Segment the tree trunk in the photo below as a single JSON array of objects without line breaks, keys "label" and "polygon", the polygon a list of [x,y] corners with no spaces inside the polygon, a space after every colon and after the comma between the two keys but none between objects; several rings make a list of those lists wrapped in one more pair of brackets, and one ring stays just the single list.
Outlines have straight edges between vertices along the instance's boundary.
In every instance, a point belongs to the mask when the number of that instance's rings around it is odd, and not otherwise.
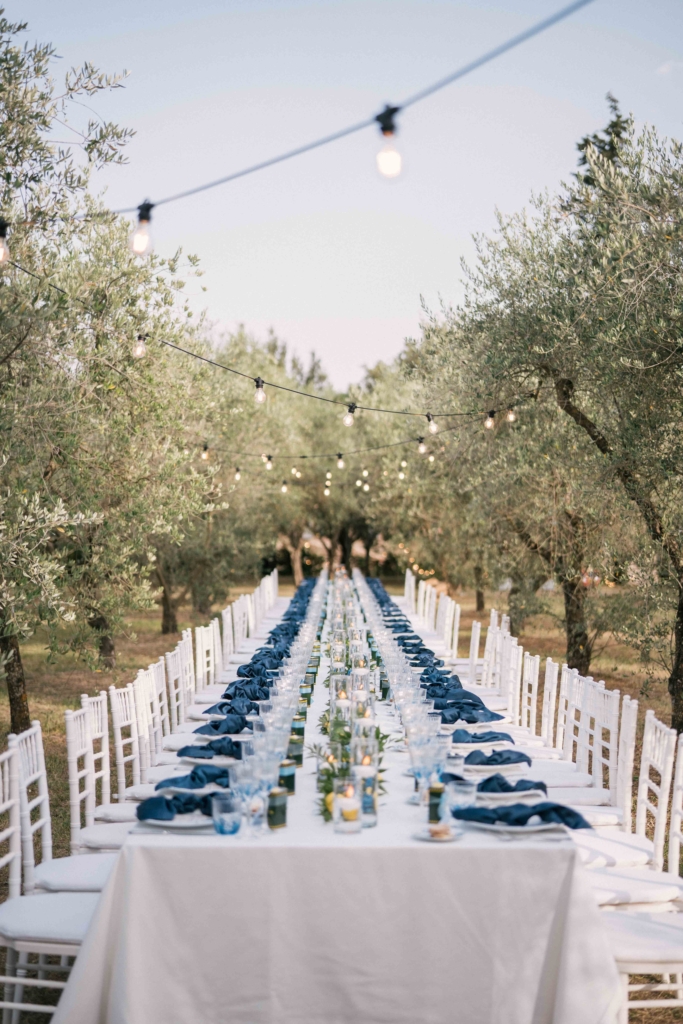
[{"label": "tree trunk", "polygon": [[174,634],[178,633],[177,611],[171,595],[166,587],[162,586],[162,621],[161,630],[162,634]]},{"label": "tree trunk", "polygon": [[567,663],[570,668],[576,668],[581,675],[587,675],[590,669],[591,651],[589,642],[585,611],[585,606],[587,591],[581,581],[581,576],[570,579],[564,578],[562,582],[565,609],[566,651]]},{"label": "tree trunk", "polygon": [[109,633],[109,624],[104,615],[100,611],[96,611],[91,614],[88,620],[90,627],[99,634],[97,642],[100,662],[108,669],[115,669],[116,661],[115,643],[113,638]]},{"label": "tree trunk", "polygon": [[672,726],[679,734],[683,732],[683,585],[679,584],[679,597],[674,628],[674,656],[672,670],[668,682],[668,688],[672,705]]},{"label": "tree trunk", "polygon": [[11,716],[11,731],[17,734],[29,729],[31,724],[28,703],[24,671],[17,637],[13,635],[0,636],[0,650],[4,662],[3,666],[7,687]]},{"label": "tree trunk", "polygon": [[302,583],[304,578],[302,560],[302,546],[300,542],[297,546],[290,549],[290,557],[295,585],[298,586]]},{"label": "tree trunk", "polygon": [[485,609],[485,596],[483,588],[483,578],[484,574],[481,566],[475,564],[474,573],[476,592],[476,612],[483,612]]}]

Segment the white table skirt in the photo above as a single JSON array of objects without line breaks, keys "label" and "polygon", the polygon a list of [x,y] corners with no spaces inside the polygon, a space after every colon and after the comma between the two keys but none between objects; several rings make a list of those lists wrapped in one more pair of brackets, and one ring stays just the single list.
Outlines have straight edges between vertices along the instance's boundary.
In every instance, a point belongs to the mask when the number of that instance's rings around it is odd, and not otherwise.
[{"label": "white table skirt", "polygon": [[[445,845],[419,843],[410,836],[423,822],[424,811],[407,804],[413,781],[404,775],[408,755],[396,753],[386,756],[388,793],[380,805],[380,825],[359,835],[339,835],[315,813],[315,761],[307,759],[297,774],[297,795],[289,800],[287,828],[251,843],[236,837],[133,834],[124,846],[55,1015],[54,1024],[339,1024],[612,1024],[616,1019],[618,980],[596,905],[572,841],[502,840],[485,833],[470,831],[459,841]],[[327,690],[319,683],[307,722],[307,742],[319,740],[315,727],[327,700]]]}]

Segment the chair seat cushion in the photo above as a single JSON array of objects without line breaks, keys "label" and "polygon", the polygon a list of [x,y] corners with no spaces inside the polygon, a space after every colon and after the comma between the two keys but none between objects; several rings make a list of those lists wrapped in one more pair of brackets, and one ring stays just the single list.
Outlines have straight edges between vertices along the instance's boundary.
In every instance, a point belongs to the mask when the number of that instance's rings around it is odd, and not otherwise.
[{"label": "chair seat cushion", "polygon": [[79,834],[79,842],[82,847],[93,850],[118,850],[123,844],[129,831],[133,828],[135,823],[131,822],[99,824],[87,827],[81,830]]},{"label": "chair seat cushion", "polygon": [[[605,835],[602,829],[597,833],[586,830],[574,830],[571,837],[580,849],[604,856],[607,860],[604,866],[616,867],[645,866],[650,863],[654,854],[653,842],[645,837],[620,832],[614,835]],[[590,867],[590,862],[583,861]]]},{"label": "chair seat cushion", "polygon": [[[135,808],[134,804],[128,804],[124,803],[118,804],[103,804],[96,808],[94,814],[95,821],[108,822],[123,822],[136,820]],[[144,797],[139,798],[144,800]]]},{"label": "chair seat cushion", "polygon": [[650,964],[655,965],[659,963],[683,963],[683,915],[674,913],[652,916],[645,914],[635,915],[616,913],[606,913],[601,915],[615,959],[619,962]]},{"label": "chair seat cushion", "polygon": [[85,892],[60,892],[58,893],[15,897],[0,905],[0,936],[13,941],[67,943],[77,945],[82,943],[99,899],[99,893]]},{"label": "chair seat cushion", "polygon": [[[191,734],[195,729],[199,727],[199,723],[195,721],[181,723],[176,732],[164,738],[162,742],[162,747],[164,751],[174,752],[189,744],[195,743],[195,740],[191,738]],[[197,740],[201,743],[201,739],[198,736]]]},{"label": "chair seat cushion", "polygon": [[600,906],[604,905],[663,903],[671,902],[683,896],[683,879],[667,873],[654,871],[648,868],[621,867],[612,869],[597,869],[589,872],[587,876]]},{"label": "chair seat cushion", "polygon": [[170,765],[161,765],[148,769],[147,774],[147,784],[155,784],[166,779],[175,774],[183,775],[187,774],[187,766],[178,761],[176,766]]},{"label": "chair seat cushion", "polygon": [[103,889],[116,862],[117,853],[94,855],[78,855],[60,858],[42,862],[35,870],[36,888],[50,892],[98,892]]},{"label": "chair seat cushion", "polygon": [[572,800],[570,806],[578,811],[589,823],[594,828],[598,829],[602,826],[615,826],[620,824],[623,820],[623,812],[619,808],[607,806],[594,806],[583,804],[581,800],[583,791],[578,791],[576,799]]},{"label": "chair seat cushion", "polygon": [[[588,773],[564,769],[564,761],[546,761],[541,758],[537,758],[532,754],[532,765],[530,772],[533,777],[544,781],[549,788],[569,787],[576,788],[592,787],[594,781],[592,776]],[[581,798],[577,795],[577,801]]]},{"label": "chair seat cushion", "polygon": [[[132,810],[133,818],[136,818],[134,803],[142,801],[156,795],[155,784],[151,783],[142,783],[125,788],[125,801],[128,802],[128,807],[133,804]],[[173,773],[167,772],[167,776]]]}]

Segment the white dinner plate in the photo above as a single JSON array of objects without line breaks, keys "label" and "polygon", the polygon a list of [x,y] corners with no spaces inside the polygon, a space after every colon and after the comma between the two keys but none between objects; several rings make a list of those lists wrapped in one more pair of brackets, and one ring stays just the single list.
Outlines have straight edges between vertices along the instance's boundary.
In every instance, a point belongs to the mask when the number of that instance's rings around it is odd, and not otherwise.
[{"label": "white dinner plate", "polygon": [[210,783],[196,790],[185,787],[173,786],[165,787],[156,791],[159,795],[174,794],[190,794],[194,796],[200,797],[217,792],[226,792],[225,787],[218,786],[216,783]]},{"label": "white dinner plate", "polygon": [[514,826],[500,822],[496,823],[489,823],[470,821],[462,821],[461,824],[477,829],[500,834],[506,834],[520,836],[532,834],[551,832],[566,833],[565,827],[561,824],[547,823],[543,823],[534,825]]},{"label": "white dinner plate", "polygon": [[489,753],[496,749],[514,749],[514,745],[507,741],[502,741],[490,741],[467,743],[459,743],[453,742],[451,746],[452,753],[463,754],[470,753],[474,750],[481,750]]},{"label": "white dinner plate", "polygon": [[188,757],[183,756],[180,760],[182,764],[201,765],[211,765],[219,767],[226,767],[233,765],[237,762],[235,758],[225,755],[214,755],[212,759]]},{"label": "white dinner plate", "polygon": [[463,771],[465,775],[469,774],[474,777],[487,777],[496,774],[501,774],[504,776],[525,775],[529,770],[529,766],[524,762],[519,763],[502,765],[463,765]]},{"label": "white dinner plate", "polygon": [[548,799],[546,794],[541,790],[523,790],[525,791],[506,793],[497,793],[477,792],[477,806],[498,806],[522,802],[527,803],[530,799],[535,803],[539,803]]},{"label": "white dinner plate", "polygon": [[195,811],[187,814],[178,815],[173,819],[168,821],[153,819],[146,819],[140,822],[140,825],[167,830],[176,831],[181,831],[203,829],[213,829],[213,820],[200,812]]},{"label": "white dinner plate", "polygon": [[451,827],[448,836],[433,836],[428,826],[413,834],[413,838],[422,841],[436,843],[448,843],[460,838],[463,834],[463,830],[458,828]]}]

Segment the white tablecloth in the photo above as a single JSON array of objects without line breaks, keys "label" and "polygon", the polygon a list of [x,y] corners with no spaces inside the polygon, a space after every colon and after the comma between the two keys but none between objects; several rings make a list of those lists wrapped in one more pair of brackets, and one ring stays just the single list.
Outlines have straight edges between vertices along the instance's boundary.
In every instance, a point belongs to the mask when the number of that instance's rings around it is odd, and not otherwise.
[{"label": "white tablecloth", "polygon": [[[617,1019],[618,979],[595,903],[572,841],[502,840],[474,830],[449,845],[425,844],[411,838],[425,813],[407,803],[413,781],[404,775],[408,755],[395,753],[386,756],[388,793],[380,805],[380,825],[359,835],[340,836],[315,813],[314,760],[297,771],[297,795],[289,800],[287,828],[251,843],[236,837],[133,834],[123,849],[55,1015],[54,1024],[449,1024],[609,1024]],[[315,730],[328,693],[319,683],[309,715],[306,741],[320,740]]]}]

